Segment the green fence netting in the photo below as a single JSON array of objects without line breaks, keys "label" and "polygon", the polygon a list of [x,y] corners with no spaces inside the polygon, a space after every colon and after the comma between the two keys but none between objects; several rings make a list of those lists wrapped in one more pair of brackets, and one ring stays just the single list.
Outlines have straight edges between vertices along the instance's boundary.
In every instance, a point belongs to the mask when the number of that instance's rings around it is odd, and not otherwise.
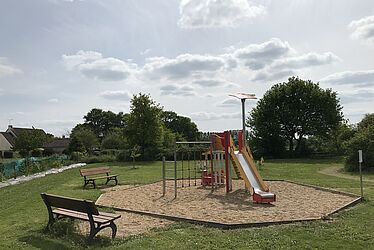
[{"label": "green fence netting", "polygon": [[10,162],[4,163],[0,163],[0,175],[2,175],[2,178],[8,179],[11,178],[15,178],[18,176],[24,175],[25,173],[25,165],[26,167],[25,161],[30,161],[33,163],[41,163],[46,164],[58,161],[63,161],[69,158],[65,155],[58,156],[44,157],[32,157],[25,159],[21,159]]}]

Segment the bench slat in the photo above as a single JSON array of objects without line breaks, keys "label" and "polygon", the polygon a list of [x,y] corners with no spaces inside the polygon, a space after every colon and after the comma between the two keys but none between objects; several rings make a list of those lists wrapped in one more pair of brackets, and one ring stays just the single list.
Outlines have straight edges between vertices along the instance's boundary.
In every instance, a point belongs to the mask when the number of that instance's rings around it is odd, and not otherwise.
[{"label": "bench slat", "polygon": [[87,180],[91,180],[102,179],[106,179],[114,177],[117,177],[117,175],[110,175],[108,176],[104,176],[92,177],[88,177]]},{"label": "bench slat", "polygon": [[99,213],[93,201],[77,199],[69,198],[61,196],[46,194],[45,193],[43,197],[49,205],[49,206],[62,208],[81,212],[86,213],[87,213],[88,209],[91,210],[92,214],[96,215],[100,214]]},{"label": "bench slat", "polygon": [[97,168],[80,169],[80,172],[81,176],[87,176],[91,175],[104,174],[112,172],[110,171],[112,170],[108,167],[101,167]]},{"label": "bench slat", "polygon": [[[89,217],[88,217],[87,213],[84,213],[70,210],[59,208],[57,208],[53,210],[53,213],[56,214],[60,215],[74,218],[79,219],[86,221],[89,221]],[[105,213],[107,215],[102,214],[102,212],[101,211],[100,215],[93,215],[93,217],[94,221],[102,224],[105,223],[107,223],[121,217],[120,215]]]}]

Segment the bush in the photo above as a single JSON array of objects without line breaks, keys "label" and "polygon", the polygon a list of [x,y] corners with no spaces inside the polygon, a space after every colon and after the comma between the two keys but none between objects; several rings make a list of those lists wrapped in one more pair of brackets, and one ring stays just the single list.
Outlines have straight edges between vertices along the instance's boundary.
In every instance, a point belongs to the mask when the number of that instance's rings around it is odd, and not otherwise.
[{"label": "bush", "polygon": [[30,158],[25,158],[23,162],[22,163],[20,171],[21,174],[28,175],[44,171],[47,169],[46,166]]},{"label": "bush", "polygon": [[44,149],[43,154],[43,156],[50,156],[54,154],[53,150],[49,148],[45,148],[47,149]]},{"label": "bush", "polygon": [[122,162],[130,161],[130,152],[127,150],[123,150],[121,151],[117,154],[116,159],[117,161]]},{"label": "bush", "polygon": [[87,156],[82,158],[81,161],[87,163],[99,163],[108,162],[112,162],[116,161],[116,157],[113,155],[101,155],[99,156]]},{"label": "bush", "polygon": [[82,159],[84,155],[82,152],[80,152],[74,151],[76,152],[72,152],[70,156],[70,158],[71,160],[77,162],[81,160],[79,159]]},{"label": "bush", "polygon": [[359,129],[353,138],[347,142],[345,146],[347,150],[347,155],[345,163],[345,167],[347,171],[358,171],[358,150],[363,150],[363,157],[362,170],[374,170],[374,125],[363,129]]},{"label": "bush", "polygon": [[42,157],[43,155],[43,150],[41,149],[35,149],[31,151],[31,156],[34,157]]},{"label": "bush", "polygon": [[357,131],[353,137],[353,138],[348,141],[345,146],[347,153],[345,167],[347,171],[358,171],[358,150],[363,150],[363,157],[362,170],[374,170],[374,114],[366,114],[364,118],[357,124]]},{"label": "bush", "polygon": [[63,236],[67,236],[75,233],[76,231],[76,225],[75,221],[68,219],[61,219],[63,220],[58,220],[53,223],[53,224],[49,226],[49,233],[52,235],[59,237]]}]

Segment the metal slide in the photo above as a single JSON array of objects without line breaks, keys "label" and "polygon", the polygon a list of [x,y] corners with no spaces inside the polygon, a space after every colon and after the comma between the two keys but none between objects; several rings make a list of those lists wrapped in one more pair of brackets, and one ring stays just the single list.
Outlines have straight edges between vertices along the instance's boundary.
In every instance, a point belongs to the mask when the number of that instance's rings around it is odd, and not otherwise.
[{"label": "metal slide", "polygon": [[249,156],[238,151],[235,151],[233,157],[234,155],[236,159],[234,159],[235,163],[235,164],[239,165],[240,170],[242,177],[246,183],[247,187],[249,185],[248,184],[253,187],[254,193],[261,195],[264,198],[272,198],[276,196],[272,193],[268,192],[268,188],[266,184],[264,182],[259,174],[253,161]]}]

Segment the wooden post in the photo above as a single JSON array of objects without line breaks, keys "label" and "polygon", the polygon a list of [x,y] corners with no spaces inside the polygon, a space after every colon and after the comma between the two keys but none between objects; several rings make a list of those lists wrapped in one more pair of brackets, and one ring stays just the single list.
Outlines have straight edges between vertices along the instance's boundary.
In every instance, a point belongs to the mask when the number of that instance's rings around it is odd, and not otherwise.
[{"label": "wooden post", "polygon": [[162,169],[163,185],[163,196],[165,196],[166,192],[166,163],[165,156],[163,156],[162,159]]},{"label": "wooden post", "polygon": [[174,157],[174,198],[177,198],[177,152],[175,148]]}]

